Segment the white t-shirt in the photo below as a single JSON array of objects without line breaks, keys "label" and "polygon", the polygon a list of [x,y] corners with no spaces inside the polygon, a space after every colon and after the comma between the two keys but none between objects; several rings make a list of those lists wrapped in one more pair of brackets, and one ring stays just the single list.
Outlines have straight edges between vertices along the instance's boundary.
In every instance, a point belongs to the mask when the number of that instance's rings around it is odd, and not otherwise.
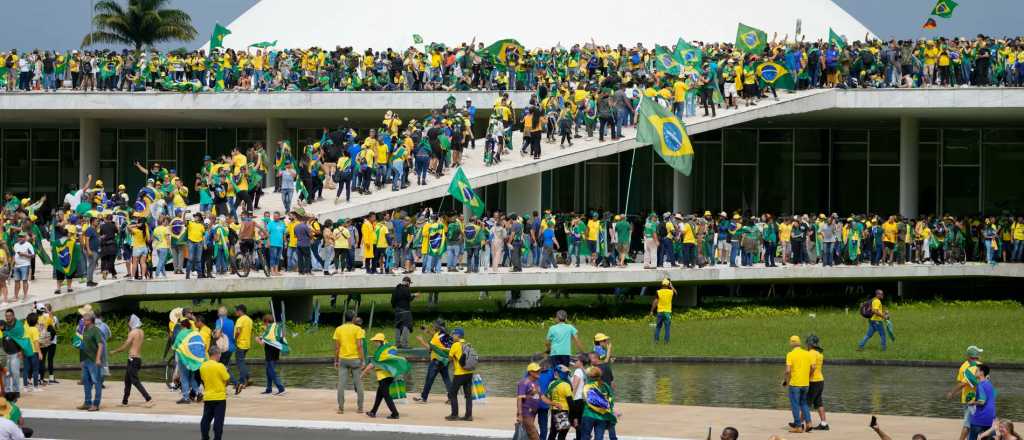
[{"label": "white t-shirt", "polygon": [[13,422],[6,418],[0,418],[0,440],[25,440],[22,429]]},{"label": "white t-shirt", "polygon": [[67,193],[64,198],[64,203],[68,204],[71,210],[75,210],[81,202],[83,191],[84,190],[80,189],[78,191],[72,192]]},{"label": "white t-shirt", "polygon": [[573,400],[581,400],[583,397],[583,389],[586,382],[586,376],[582,368],[577,368],[572,375],[572,379],[569,384],[576,382],[577,377],[579,385],[573,391]]},{"label": "white t-shirt", "polygon": [[[31,262],[35,255],[33,245],[27,241],[23,242],[19,242],[14,244],[13,248],[15,267],[31,266]],[[30,257],[21,256],[21,252],[30,255]]]}]

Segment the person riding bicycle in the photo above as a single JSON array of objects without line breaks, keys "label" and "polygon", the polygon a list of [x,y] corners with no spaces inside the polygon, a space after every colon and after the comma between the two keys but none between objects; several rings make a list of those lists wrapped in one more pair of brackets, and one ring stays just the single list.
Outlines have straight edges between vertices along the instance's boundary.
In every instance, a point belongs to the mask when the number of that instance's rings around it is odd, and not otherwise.
[{"label": "person riding bicycle", "polygon": [[[265,255],[263,255],[264,244],[267,234],[265,227],[262,222],[256,220],[253,216],[252,212],[247,210],[243,214],[238,230],[239,244],[239,258],[245,258],[249,268],[256,266],[255,262],[260,262],[260,267],[265,267]],[[245,270],[246,274],[249,270]]]}]

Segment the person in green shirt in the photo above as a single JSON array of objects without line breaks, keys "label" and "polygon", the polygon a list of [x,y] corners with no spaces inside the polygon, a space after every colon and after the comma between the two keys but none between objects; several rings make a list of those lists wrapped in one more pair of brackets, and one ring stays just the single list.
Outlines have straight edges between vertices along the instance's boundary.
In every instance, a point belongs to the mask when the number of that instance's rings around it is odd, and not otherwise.
[{"label": "person in green shirt", "polygon": [[658,227],[658,222],[656,213],[652,212],[645,223],[643,232],[644,242],[644,250],[643,265],[644,269],[652,269],[656,267],[657,261],[658,248],[659,238],[657,233]]},{"label": "person in green shirt", "polygon": [[463,248],[464,238],[463,225],[460,216],[453,214],[447,224],[447,272],[457,272]]},{"label": "person in green shirt", "polygon": [[764,214],[764,225],[762,235],[764,245],[765,259],[765,267],[776,267],[775,260],[775,256],[778,243],[778,226],[775,220],[771,214]]},{"label": "person in green shirt", "polygon": [[616,238],[616,248],[618,256],[617,263],[619,267],[625,267],[625,261],[630,249],[630,242],[632,230],[632,226],[627,220],[625,215],[615,215],[614,231]]},{"label": "person in green shirt", "polygon": [[76,409],[94,412],[99,410],[101,402],[103,383],[102,369],[99,363],[104,351],[104,342],[102,334],[95,324],[95,316],[90,312],[83,314],[82,321],[83,329],[79,351],[84,389],[84,402]]},{"label": "person in green shirt", "polygon": [[479,272],[481,243],[482,245],[486,233],[481,220],[471,217],[469,222],[465,226],[463,234],[465,241],[465,247],[467,255],[467,272],[472,273]]},{"label": "person in green shirt", "polygon": [[582,215],[577,217],[573,220],[571,229],[572,237],[570,241],[572,248],[570,251],[570,258],[574,253],[576,260],[576,267],[580,266],[581,255],[589,255],[589,250],[585,250],[584,245],[585,247],[586,222]]}]

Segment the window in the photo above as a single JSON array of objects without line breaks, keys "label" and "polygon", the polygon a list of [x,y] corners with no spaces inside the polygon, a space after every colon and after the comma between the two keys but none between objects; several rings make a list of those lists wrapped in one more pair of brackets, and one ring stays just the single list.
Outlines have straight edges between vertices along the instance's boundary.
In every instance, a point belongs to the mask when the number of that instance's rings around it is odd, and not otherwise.
[{"label": "window", "polygon": [[694,145],[695,152],[692,176],[693,190],[693,208],[709,210],[716,212],[721,211],[721,186],[722,182],[721,173],[721,167],[722,147],[720,143],[699,143]]},{"label": "window", "polygon": [[617,173],[618,164],[615,162],[601,162],[591,161],[586,163],[586,209],[602,211],[607,210],[618,211],[618,202],[617,198],[619,185]]},{"label": "window", "polygon": [[1014,144],[987,144],[983,146],[984,160],[984,193],[985,197],[984,212],[988,214],[999,214],[1005,211],[1012,213],[1019,213],[1024,212],[1024,193],[1020,189],[1018,182],[1021,166],[1024,162],[1024,143],[1016,143]]},{"label": "window", "polygon": [[899,131],[894,129],[874,129],[870,131],[870,155],[869,159],[871,164],[885,164],[898,165],[899,161]]},{"label": "window", "polygon": [[943,167],[943,203],[942,208],[944,213],[949,213],[955,215],[970,215],[977,214],[979,209],[979,167],[950,167]]},{"label": "window", "polygon": [[3,158],[2,162],[4,166],[3,178],[5,191],[13,193],[18,196],[24,196],[29,195],[30,183],[29,178],[30,174],[29,153],[29,130],[13,129],[3,129],[4,141]]},{"label": "window", "polygon": [[745,213],[749,212],[751,213],[756,211],[756,175],[757,167],[753,165],[727,165],[723,167],[723,205],[722,209],[727,211],[740,210]]},{"label": "window", "polygon": [[[652,161],[662,163],[662,167],[666,167],[659,157],[655,159],[651,148],[639,148],[623,152],[618,155],[620,166],[619,178],[622,183],[618,191],[622,205],[621,211],[629,213],[637,213],[649,210],[654,198],[658,197],[659,193],[667,193],[670,208],[672,198],[674,181],[671,173],[664,173],[658,174],[652,167]],[[669,166],[669,171],[674,171]],[[658,191],[653,191],[654,187]]]},{"label": "window", "polygon": [[833,160],[831,172],[832,211],[845,215],[852,213],[863,213],[867,206],[867,144],[854,144],[834,143],[832,155]]},{"label": "window", "polygon": [[938,143],[921,143],[919,147],[918,186],[918,212],[921,214],[930,214],[937,213],[938,187]]},{"label": "window", "polygon": [[821,213],[830,211],[829,200],[829,167],[825,165],[798,165],[794,168],[795,196],[793,213]]},{"label": "window", "polygon": [[170,164],[176,161],[177,157],[175,150],[176,136],[176,129],[153,129],[149,130],[148,149],[147,161],[151,164],[158,161],[164,168],[172,168]]},{"label": "window", "polygon": [[724,154],[724,162],[730,164],[755,164],[757,157],[757,130],[747,129],[729,129],[725,131]]},{"label": "window", "polygon": [[972,129],[945,129],[943,132],[943,165],[977,165],[980,159],[979,150],[979,131]]},{"label": "window", "polygon": [[828,129],[799,129],[795,131],[795,162],[798,164],[823,164],[827,165],[829,162],[829,143],[830,135]]},{"label": "window", "polygon": [[893,213],[899,212],[899,166],[883,166],[870,166],[870,177],[868,200],[868,211],[885,215]]},{"label": "window", "polygon": [[[759,179],[758,190],[759,196],[757,204],[758,211],[778,214],[782,212],[791,212],[793,205],[793,144],[769,144],[763,143],[759,146],[758,159],[758,171]],[[784,132],[792,133],[791,129]]]}]

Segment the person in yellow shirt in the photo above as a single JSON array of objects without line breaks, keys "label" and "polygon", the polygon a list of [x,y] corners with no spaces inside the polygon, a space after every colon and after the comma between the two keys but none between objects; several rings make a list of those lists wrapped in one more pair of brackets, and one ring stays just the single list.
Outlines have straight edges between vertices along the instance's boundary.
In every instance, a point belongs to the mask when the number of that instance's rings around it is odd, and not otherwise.
[{"label": "person in yellow shirt", "polygon": [[247,353],[251,347],[253,327],[253,321],[247,314],[247,307],[243,304],[238,304],[235,309],[236,320],[235,325],[235,332],[234,336],[236,349],[235,353],[236,364],[238,368],[238,379],[235,390],[235,395],[239,394],[241,390],[251,385],[251,382],[248,368],[245,362]]},{"label": "person in yellow shirt", "polygon": [[1024,262],[1024,216],[1018,216],[1010,228],[1013,247],[1011,257],[1011,261],[1016,262]]},{"label": "person in yellow shirt", "polygon": [[597,258],[597,249],[598,251],[597,243],[600,231],[600,222],[595,212],[587,222],[586,227],[586,237],[588,248],[591,253],[590,255],[592,264],[597,267],[599,262]]},{"label": "person in yellow shirt", "polygon": [[676,291],[670,279],[666,278],[662,281],[661,288],[656,293],[655,299],[653,300],[650,313],[653,314],[657,313],[657,318],[654,335],[655,344],[659,341],[659,333],[664,326],[664,340],[667,345],[670,340],[671,317],[672,311],[672,304]]},{"label": "person in yellow shirt", "polygon": [[345,392],[351,378],[357,395],[357,413],[363,413],[364,391],[359,372],[365,365],[365,354],[363,350],[363,341],[365,337],[365,330],[360,327],[357,322],[358,317],[354,311],[348,310],[345,315],[346,323],[336,328],[333,335],[336,355],[334,365],[339,372],[337,391],[338,414],[344,414]]},{"label": "person in yellow shirt", "polygon": [[426,403],[434,381],[439,374],[445,386],[446,391],[451,385],[451,381],[449,377],[448,368],[450,361],[450,355],[449,351],[452,344],[452,338],[446,334],[445,323],[440,317],[431,324],[434,332],[429,342],[423,339],[422,335],[417,335],[420,344],[430,352],[430,362],[428,365],[426,377],[420,396],[413,397],[413,401]]},{"label": "person in yellow shirt", "polygon": [[[960,366],[956,375],[956,384],[954,388],[947,393],[947,399],[952,399],[959,393],[960,398],[959,401],[964,408],[964,421],[968,420],[969,416],[973,411],[974,407],[968,404],[970,402],[976,399],[976,394],[977,386],[979,381],[977,377],[978,370],[978,366],[982,364],[980,357],[984,350],[976,346],[972,345],[966,349],[966,359]],[[960,439],[962,440],[967,438],[969,426],[963,426],[961,432]]]},{"label": "person in yellow shirt", "polygon": [[808,389],[807,399],[810,409],[817,411],[820,419],[819,424],[812,429],[816,430],[829,431],[829,426],[827,422],[825,409],[822,398],[824,387],[823,363],[824,359],[823,350],[820,346],[820,338],[812,333],[806,339],[805,343],[807,352],[812,360],[813,366]]},{"label": "person in yellow shirt", "polygon": [[684,105],[686,94],[689,88],[685,81],[685,76],[681,73],[678,78],[673,82],[672,89],[672,111],[681,121],[684,116]]},{"label": "person in yellow shirt", "polygon": [[887,262],[890,266],[894,264],[895,260],[895,249],[899,227],[894,216],[890,216],[886,222],[882,224],[882,235],[884,248],[883,251],[883,262]]},{"label": "person in yellow shirt", "polygon": [[206,230],[201,213],[196,213],[193,220],[188,222],[186,228],[186,234],[188,241],[188,265],[186,268],[186,279],[190,278],[192,272],[195,271],[199,278],[204,278],[204,266],[202,262],[202,257],[204,245],[204,238]]},{"label": "person in yellow shirt", "polygon": [[[391,385],[395,379],[390,372],[382,368],[371,362],[362,370],[362,376],[364,376],[372,370],[376,370],[376,378],[378,382],[378,387],[375,396],[375,401],[371,411],[365,414],[369,417],[374,418],[382,401],[385,402],[391,413],[387,418],[390,419],[399,419],[399,414],[389,391]],[[377,333],[369,340],[376,343],[375,350],[386,345],[387,341],[383,333]],[[395,349],[392,345],[390,349]]]},{"label": "person in yellow shirt", "polygon": [[871,300],[870,307],[872,314],[868,321],[868,329],[866,334],[862,340],[858,344],[858,351],[862,351],[874,333],[878,333],[881,340],[881,347],[882,351],[886,351],[886,332],[884,320],[889,316],[882,304],[882,300],[884,297],[884,292],[880,289],[876,289],[874,296]]},{"label": "person in yellow shirt", "polygon": [[[451,408],[451,413],[445,419],[450,421],[457,420],[472,421],[472,381],[474,370],[463,367],[464,347],[469,345],[464,339],[465,331],[460,327],[453,329],[451,334],[453,342],[449,351],[449,358],[453,365],[453,372],[452,385],[448,389],[448,397]],[[461,388],[466,405],[465,415],[460,419],[458,416],[459,411],[458,402],[458,392]]]},{"label": "person in yellow shirt", "polygon": [[694,219],[692,216],[689,216],[679,225],[682,244],[682,264],[688,268],[692,268],[696,266],[697,262],[697,239],[693,223]]},{"label": "person in yellow shirt", "polygon": [[925,75],[924,82],[925,86],[935,84],[936,80],[936,65],[940,51],[934,40],[928,40],[927,46],[924,50],[924,65]]},{"label": "person in yellow shirt", "polygon": [[199,334],[207,351],[208,353],[211,347],[212,331],[209,326],[206,325],[205,320],[200,314],[195,317],[195,329]]},{"label": "person in yellow shirt", "polygon": [[375,269],[373,265],[375,261],[374,252],[377,237],[376,230],[376,217],[374,213],[370,213],[363,222],[360,229],[361,244],[363,253],[364,265],[367,273],[372,273]]},{"label": "person in yellow shirt", "polygon": [[782,386],[787,386],[793,421],[789,424],[790,432],[799,433],[809,431],[811,427],[810,409],[808,403],[808,390],[811,377],[814,371],[814,360],[807,350],[803,349],[800,337],[793,334],[789,340],[791,350],[786,356],[786,363]]},{"label": "person in yellow shirt", "polygon": [[222,438],[223,427],[226,411],[226,389],[230,377],[226,368],[220,361],[221,355],[220,349],[216,346],[210,348],[209,358],[200,365],[199,373],[204,385],[203,404],[203,413],[200,424],[201,433],[203,438],[209,438],[208,434],[212,423],[215,440]]}]

